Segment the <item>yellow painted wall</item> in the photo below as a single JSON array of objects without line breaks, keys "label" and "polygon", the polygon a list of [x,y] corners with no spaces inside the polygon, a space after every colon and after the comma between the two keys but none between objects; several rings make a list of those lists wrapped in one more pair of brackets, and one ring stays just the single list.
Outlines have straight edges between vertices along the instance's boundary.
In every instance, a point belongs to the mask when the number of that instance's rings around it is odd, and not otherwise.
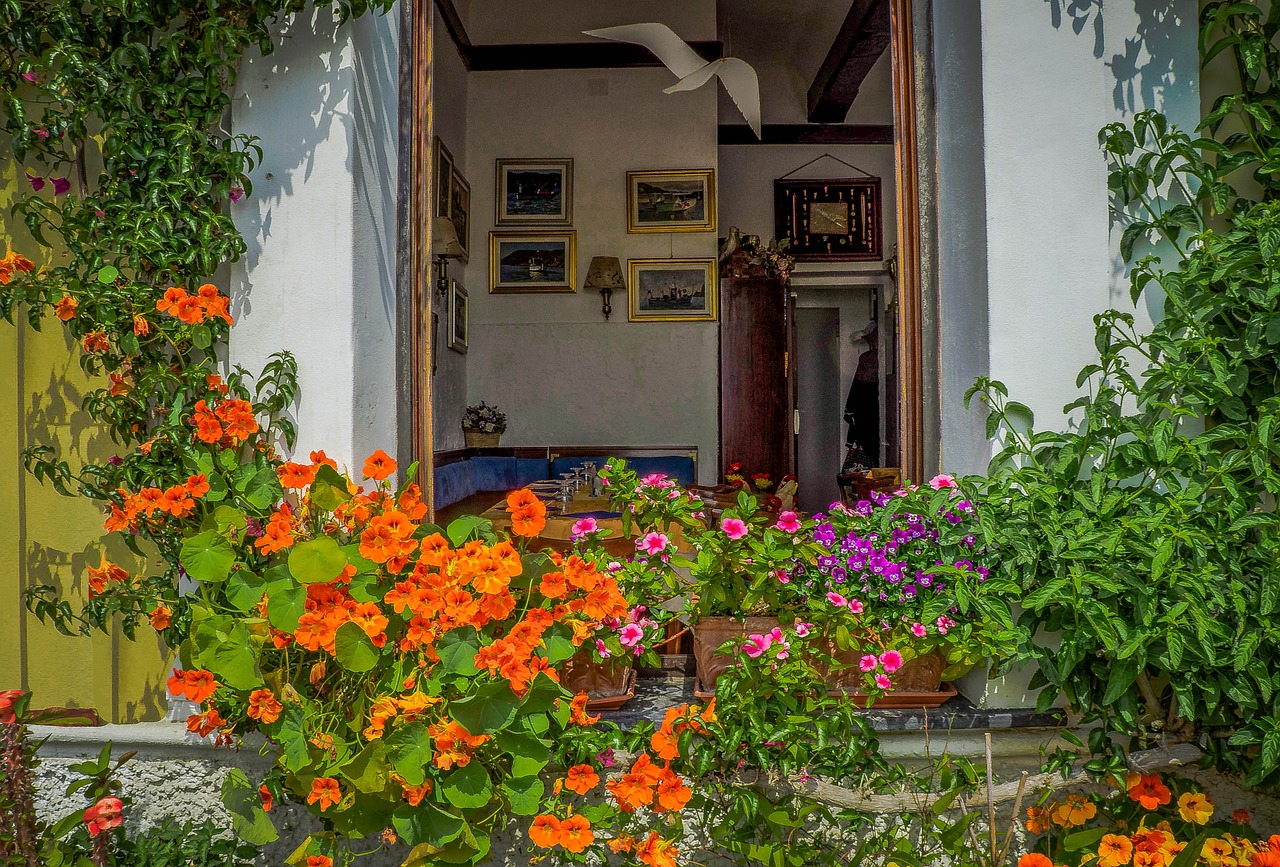
[{"label": "yellow painted wall", "polygon": [[[165,712],[164,680],[171,654],[148,627],[140,629],[135,643],[118,634],[66,637],[25,611],[23,589],[34,584],[54,584],[76,608],[87,594],[86,566],[97,565],[102,554],[134,572],[146,567],[117,540],[103,538],[101,509],[87,498],[62,496],[30,476],[22,466],[21,450],[32,445],[51,444],[74,470],[87,461],[99,462],[117,452],[106,431],[96,426],[81,408],[82,394],[93,386],[79,368],[76,348],[59,319],[48,317],[38,333],[19,316],[14,326],[0,320],[0,504],[0,689],[31,689],[35,706],[94,707],[107,721],[130,722],[159,719]],[[10,245],[43,266],[57,253],[38,247],[9,212],[22,178],[17,166],[4,165],[0,171],[0,244]]]}]

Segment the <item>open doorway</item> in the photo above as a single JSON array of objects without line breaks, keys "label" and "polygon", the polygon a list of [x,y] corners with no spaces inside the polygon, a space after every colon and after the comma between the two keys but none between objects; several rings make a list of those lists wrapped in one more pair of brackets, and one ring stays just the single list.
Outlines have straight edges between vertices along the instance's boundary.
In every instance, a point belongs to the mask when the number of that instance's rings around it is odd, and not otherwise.
[{"label": "open doorway", "polygon": [[[709,292],[728,292],[718,275],[720,244],[731,228],[767,238],[777,234],[773,181],[818,158],[799,178],[815,180],[870,176],[881,180],[879,256],[850,266],[825,290],[814,282],[827,262],[801,262],[792,277],[782,360],[790,394],[762,409],[786,417],[781,474],[798,472],[806,443],[800,401],[833,407],[823,419],[821,445],[807,450],[805,475],[830,477],[801,497],[804,508],[824,508],[849,440],[844,411],[858,359],[853,341],[869,321],[878,321],[878,463],[918,477],[922,464],[918,210],[916,206],[914,66],[909,0],[663,3],[643,16],[662,19],[705,56],[741,56],[756,67],[761,80],[764,135],[756,140],[731,100],[712,85],[690,93],[663,94],[672,77],[641,47],[590,41],[581,30],[631,22],[628,5],[568,1],[544,16],[514,15],[512,4],[422,0],[411,18],[414,47],[412,131],[413,203],[405,221],[417,245],[408,274],[417,287],[406,365],[405,428],[441,507],[478,484],[508,485],[560,469],[557,460],[631,454],[705,485],[720,482],[732,457],[722,446],[724,320],[718,316],[644,316],[628,288],[658,273],[679,289],[699,269],[710,268]],[[666,184],[704,184],[704,221],[690,231],[637,231],[631,201],[652,171]],[[555,206],[555,219],[537,220],[534,205],[510,204],[504,194],[513,166],[546,187],[541,174],[556,174],[569,201]],[[500,445],[468,445],[461,428],[467,405],[495,404],[508,418]],[[616,259],[621,280],[611,300],[586,282],[599,259]],[[803,387],[797,377],[833,350],[839,374]],[[461,246],[438,268],[439,218],[448,216]],[[489,457],[481,478],[458,483],[441,469]],[[504,286],[505,270],[521,267],[525,287]],[[534,267],[557,278],[531,286]],[[840,316],[814,319],[824,305]]]}]

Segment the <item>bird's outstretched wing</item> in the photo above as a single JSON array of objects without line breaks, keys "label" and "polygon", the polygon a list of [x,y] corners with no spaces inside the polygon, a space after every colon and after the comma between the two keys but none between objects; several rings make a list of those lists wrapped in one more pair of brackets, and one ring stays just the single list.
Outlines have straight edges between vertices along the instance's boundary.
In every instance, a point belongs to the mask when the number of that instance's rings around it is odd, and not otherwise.
[{"label": "bird's outstretched wing", "polygon": [[669,70],[682,79],[706,65],[706,61],[700,56],[668,26],[658,23],[640,23],[583,31],[587,35],[617,41],[629,42],[641,45],[650,50]]},{"label": "bird's outstretched wing", "polygon": [[712,61],[682,78],[663,92],[669,93],[693,90],[703,85],[714,76],[719,77],[729,95],[758,138],[762,137],[762,118],[759,85],[757,73],[752,66],[739,58],[730,57]]}]

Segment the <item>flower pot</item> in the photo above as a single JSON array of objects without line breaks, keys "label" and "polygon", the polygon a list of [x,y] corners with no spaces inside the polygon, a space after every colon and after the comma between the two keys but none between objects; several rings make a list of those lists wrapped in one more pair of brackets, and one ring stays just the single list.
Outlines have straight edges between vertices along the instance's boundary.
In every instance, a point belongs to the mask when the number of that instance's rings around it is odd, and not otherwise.
[{"label": "flower pot", "polygon": [[[942,680],[941,676],[946,664],[945,655],[940,651],[936,650],[908,661],[890,676],[893,685],[889,693],[939,693]],[[830,688],[833,692],[858,693],[864,686],[864,674],[858,669],[858,662],[862,655],[870,650],[857,649],[839,650],[833,640],[827,639],[823,651],[831,655],[835,663],[817,666]]]},{"label": "flower pot", "polygon": [[559,666],[560,682],[563,687],[573,693],[585,692],[588,697],[588,710],[616,709],[634,697],[634,675],[631,661],[624,659],[600,660],[591,650],[581,649],[574,655]]},{"label": "flower pot", "polygon": [[502,432],[486,433],[480,431],[464,429],[464,439],[467,448],[495,448],[499,446]]},{"label": "flower pot", "polygon": [[734,662],[730,655],[716,652],[726,641],[742,638],[751,634],[763,634],[780,625],[779,618],[771,616],[753,616],[742,619],[726,616],[701,617],[693,626],[693,649],[699,686],[702,691],[713,691],[719,675]]}]

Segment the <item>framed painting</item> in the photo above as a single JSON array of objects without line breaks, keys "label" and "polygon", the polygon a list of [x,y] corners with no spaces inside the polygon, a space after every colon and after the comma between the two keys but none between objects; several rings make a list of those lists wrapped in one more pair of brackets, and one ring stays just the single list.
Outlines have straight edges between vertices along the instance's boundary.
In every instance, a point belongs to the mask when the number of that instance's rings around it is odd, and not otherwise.
[{"label": "framed painting", "polygon": [[572,224],[573,159],[530,160],[526,159],[497,159],[496,165],[495,191],[496,207],[495,224],[500,225],[537,226]]},{"label": "framed painting", "polygon": [[468,294],[461,282],[452,278],[449,292],[447,309],[448,323],[448,347],[464,355],[468,351],[469,331],[469,323]]},{"label": "framed painting", "polygon": [[627,172],[628,233],[689,232],[715,231],[716,226],[715,182],[715,169]]},{"label": "framed painting", "polygon": [[451,185],[451,200],[448,215],[453,222],[458,235],[459,240],[464,252],[460,259],[464,264],[470,260],[470,216],[471,194],[470,186],[463,175],[457,170],[455,165]]},{"label": "framed painting", "polygon": [[526,232],[495,231],[489,233],[490,259],[490,293],[567,293],[576,292],[575,231]]},{"label": "framed painting", "polygon": [[633,322],[652,321],[716,321],[717,315],[716,259],[628,259],[628,319]]},{"label": "framed painting", "polygon": [[452,201],[452,189],[454,174],[454,159],[440,137],[436,136],[434,140],[434,188],[433,193],[434,209],[433,214],[440,216],[450,216]]}]

